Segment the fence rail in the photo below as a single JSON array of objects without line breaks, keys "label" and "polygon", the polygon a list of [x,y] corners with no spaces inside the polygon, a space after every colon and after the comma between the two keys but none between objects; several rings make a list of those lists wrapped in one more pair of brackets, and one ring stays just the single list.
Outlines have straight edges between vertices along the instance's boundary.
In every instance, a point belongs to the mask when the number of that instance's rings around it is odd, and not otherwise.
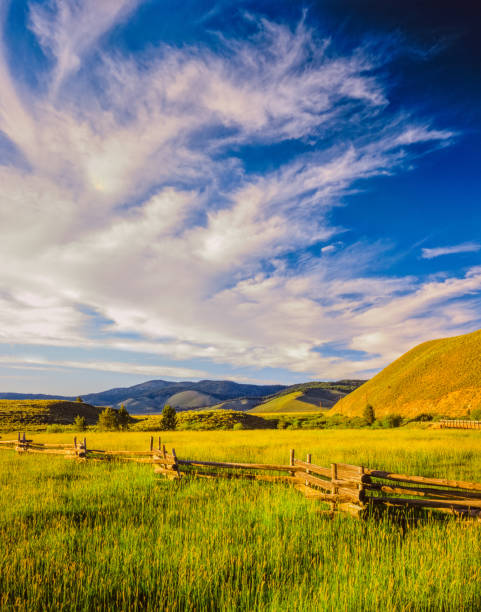
[{"label": "fence rail", "polygon": [[477,420],[448,420],[447,419],[439,421],[439,426],[442,428],[447,428],[468,429],[481,429],[481,421]]},{"label": "fence rail", "polygon": [[328,468],[312,463],[312,456],[308,454],[305,461],[295,458],[295,451],[291,449],[288,464],[271,464],[236,462],[219,462],[196,459],[179,459],[174,448],[169,454],[159,438],[156,449],[151,435],[148,450],[109,450],[89,449],[85,438],[79,443],[75,437],[72,444],[46,444],[34,442],[23,433],[15,440],[0,440],[0,449],[12,449],[21,454],[28,453],[54,454],[81,460],[112,460],[131,461],[153,464],[154,472],[172,480],[191,477],[204,478],[240,478],[273,482],[283,482],[291,484],[308,498],[320,500],[330,505],[330,511],[341,511],[359,517],[371,507],[393,507],[432,510],[481,519],[481,483],[401,474],[342,463],[332,463]]}]

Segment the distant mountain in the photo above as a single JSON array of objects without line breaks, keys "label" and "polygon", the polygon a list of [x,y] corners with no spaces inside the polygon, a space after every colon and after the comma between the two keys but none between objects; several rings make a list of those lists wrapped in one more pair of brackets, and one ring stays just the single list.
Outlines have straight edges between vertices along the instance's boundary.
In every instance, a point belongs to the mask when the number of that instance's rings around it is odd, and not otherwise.
[{"label": "distant mountain", "polygon": [[[174,382],[161,380],[151,380],[131,387],[110,389],[99,393],[81,393],[80,395],[84,401],[92,405],[103,406],[109,405],[118,408],[122,402],[131,414],[144,414],[161,412],[164,405],[168,403],[172,405],[178,410],[188,410],[206,407],[232,400],[255,397],[260,402],[266,397],[285,389],[285,385],[261,385],[241,384],[230,381],[217,381],[211,380]],[[54,395],[7,393],[0,393],[0,399],[60,399],[71,400],[76,398]],[[245,409],[251,408],[253,404],[245,405]]]},{"label": "distant mountain", "polygon": [[[261,412],[277,410],[276,406],[265,406],[265,402],[278,398],[288,393],[295,393],[299,406],[290,406],[298,411],[332,407],[334,403],[364,381],[313,382],[289,386],[281,385],[265,385],[243,384],[224,380],[218,381],[212,380],[172,382],[163,380],[152,380],[129,387],[114,388],[98,393],[80,394],[84,402],[97,406],[111,406],[117,409],[123,403],[131,414],[149,414],[161,412],[165,404],[170,404],[178,411],[204,408],[213,406],[217,408],[246,411],[259,406]],[[0,393],[0,399],[58,399],[71,400],[76,398],[55,395]],[[283,399],[281,404],[287,406],[288,402]]]},{"label": "distant mountain", "polygon": [[460,418],[474,410],[481,408],[481,330],[460,336],[429,341],[415,347],[400,357],[363,385],[335,405],[332,413],[339,413],[349,416],[362,416],[366,403],[372,405],[376,416],[381,418],[390,414],[399,414],[404,417],[411,418],[427,413],[455,418]]},{"label": "distant mountain", "polygon": [[177,382],[169,382],[161,380],[153,380],[132,387],[113,389],[96,394],[81,395],[85,401],[95,405],[111,405],[118,408],[122,402],[132,414],[139,414],[160,412],[165,404],[170,404],[177,410],[185,410],[208,407],[229,400],[247,397],[264,397],[278,392],[286,387],[282,385],[259,385],[241,384],[229,381],[222,381],[204,380],[196,382],[189,381]]}]

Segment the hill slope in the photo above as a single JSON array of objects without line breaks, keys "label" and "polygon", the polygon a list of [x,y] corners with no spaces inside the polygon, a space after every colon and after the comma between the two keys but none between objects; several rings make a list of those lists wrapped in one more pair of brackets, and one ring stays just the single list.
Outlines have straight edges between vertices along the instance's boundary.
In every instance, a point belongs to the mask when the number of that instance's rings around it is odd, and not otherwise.
[{"label": "hill slope", "polygon": [[34,400],[0,400],[0,429],[5,430],[10,430],[19,428],[45,426],[52,424],[72,424],[77,415],[84,416],[87,424],[92,425],[97,423],[99,414],[102,409],[84,403],[60,400]]},{"label": "hill slope", "polygon": [[406,417],[414,417],[423,413],[437,414],[452,417],[460,417],[481,406],[481,330],[469,334],[450,338],[429,341],[417,346],[406,353],[348,396],[343,399],[333,408],[332,413],[340,413],[349,416],[361,416],[367,403],[373,406],[377,417],[396,413]]},{"label": "hill slope", "polygon": [[273,414],[311,412],[317,412],[331,408],[337,402],[362,384],[365,381],[355,380],[331,382],[312,382],[294,385],[277,393],[277,394],[256,406],[249,412],[261,414],[265,413]]}]

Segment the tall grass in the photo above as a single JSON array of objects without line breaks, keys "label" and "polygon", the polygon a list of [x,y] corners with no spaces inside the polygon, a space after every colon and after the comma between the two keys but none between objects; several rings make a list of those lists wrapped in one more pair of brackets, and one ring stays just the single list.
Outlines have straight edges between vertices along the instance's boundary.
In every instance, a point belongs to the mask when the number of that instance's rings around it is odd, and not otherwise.
[{"label": "tall grass", "polygon": [[[149,465],[94,462],[79,463],[63,459],[0,451],[1,514],[0,519],[0,609],[37,610],[87,610],[98,609],[149,610],[472,610],[481,607],[480,525],[456,520],[426,522],[405,526],[383,518],[361,522],[342,515],[331,520],[319,513],[319,506],[288,486],[238,481],[205,481],[165,482],[157,479]],[[183,457],[287,462],[289,447],[295,447],[300,456],[310,451],[315,462],[347,461],[413,473],[460,477],[481,481],[481,448],[479,432],[449,431],[330,431],[164,432],[165,443]],[[143,449],[148,447],[148,435],[140,433],[88,434],[90,447]],[[37,441],[70,441],[66,434],[34,435]]]}]

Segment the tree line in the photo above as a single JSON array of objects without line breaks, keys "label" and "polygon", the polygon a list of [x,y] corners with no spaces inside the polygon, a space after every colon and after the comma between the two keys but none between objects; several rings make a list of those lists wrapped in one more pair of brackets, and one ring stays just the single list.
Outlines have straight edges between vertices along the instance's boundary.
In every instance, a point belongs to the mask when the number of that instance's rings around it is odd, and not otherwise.
[{"label": "tree line", "polygon": [[[100,413],[97,425],[98,430],[103,431],[125,431],[129,429],[130,425],[134,420],[122,403],[119,409],[115,409],[109,406]],[[175,430],[177,426],[177,418],[175,409],[169,405],[165,405],[162,412],[160,428],[164,430]],[[74,427],[80,431],[85,431],[87,426],[85,417],[77,415],[74,421]]]}]

